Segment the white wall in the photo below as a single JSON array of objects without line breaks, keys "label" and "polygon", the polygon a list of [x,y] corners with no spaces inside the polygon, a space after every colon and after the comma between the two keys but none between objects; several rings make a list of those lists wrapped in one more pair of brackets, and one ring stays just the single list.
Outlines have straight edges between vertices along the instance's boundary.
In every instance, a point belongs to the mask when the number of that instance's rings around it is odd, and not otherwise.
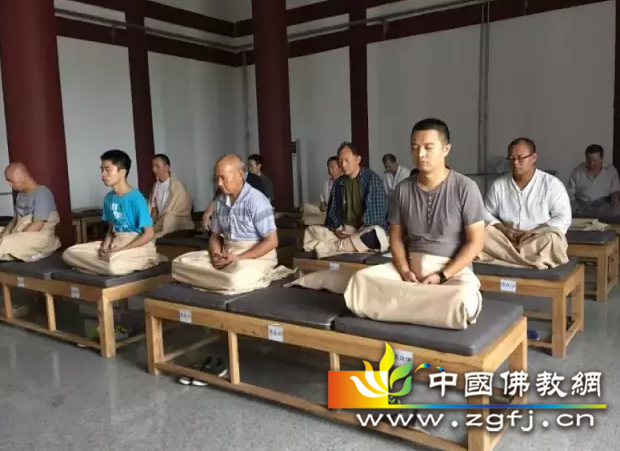
[{"label": "white wall", "polygon": [[289,82],[291,113],[291,135],[293,140],[297,139],[301,141],[304,201],[318,201],[323,182],[327,177],[326,160],[335,154],[340,143],[351,138],[351,123],[348,49],[344,48],[318,54],[289,59]]},{"label": "white wall", "polygon": [[368,46],[368,106],[371,167],[380,173],[384,170],[380,159],[384,153],[393,153],[402,165],[411,168],[412,162],[410,151],[410,131],[415,122],[426,117],[437,117],[447,122],[451,131],[453,150],[447,161],[454,169],[466,173],[477,172],[477,143],[479,48],[479,26],[458,29],[376,43]]},{"label": "white wall", "polygon": [[197,210],[203,210],[213,195],[213,168],[216,160],[225,153],[238,153],[244,155],[241,69],[149,52],[149,61],[155,145],[156,153],[166,153],[171,159],[173,170],[184,182],[194,198],[194,203]]},{"label": "white wall", "polygon": [[489,152],[491,156],[505,155],[507,145],[513,138],[523,135],[535,139],[539,152],[539,167],[558,170],[561,179],[566,182],[574,166],[583,160],[584,147],[590,143],[600,143],[607,152],[607,159],[611,161],[613,133],[614,60],[614,1],[600,3],[492,23],[490,33],[489,128]]},{"label": "white wall", "polygon": [[[104,195],[110,190],[102,184],[100,177],[100,154],[109,149],[116,148],[126,151],[135,163],[135,151],[129,70],[127,48],[90,42],[70,38],[58,37],[58,51],[70,187],[71,205],[73,209],[91,206],[101,206]],[[134,164],[129,176],[130,183],[137,187],[137,172]]]}]

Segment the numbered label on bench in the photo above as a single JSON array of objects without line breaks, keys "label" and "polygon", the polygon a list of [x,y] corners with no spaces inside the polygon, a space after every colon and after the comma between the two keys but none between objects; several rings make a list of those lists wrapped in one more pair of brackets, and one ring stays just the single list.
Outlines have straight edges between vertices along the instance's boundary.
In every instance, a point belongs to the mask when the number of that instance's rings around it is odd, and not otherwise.
[{"label": "numbered label on bench", "polygon": [[501,279],[500,284],[500,290],[503,291],[512,292],[516,292],[517,285],[516,281],[507,279]]},{"label": "numbered label on bench", "polygon": [[281,326],[279,325],[268,325],[268,336],[269,340],[277,341],[279,342],[283,342],[283,330]]},{"label": "numbered label on bench", "polygon": [[25,281],[24,277],[18,276],[17,279],[17,287],[20,288],[25,288]]},{"label": "numbered label on bench", "polygon": [[400,349],[394,349],[395,359],[395,364],[396,366],[400,366],[408,363],[413,361],[413,355],[412,351],[408,351]]},{"label": "numbered label on bench", "polygon": [[192,324],[192,312],[189,310],[180,310],[179,313],[179,318],[180,322]]},{"label": "numbered label on bench", "polygon": [[336,271],[340,269],[340,264],[336,262],[329,262],[328,264],[329,270]]},{"label": "numbered label on bench", "polygon": [[80,297],[80,292],[79,287],[73,286],[71,286],[70,289],[70,294],[71,298],[79,299]]}]

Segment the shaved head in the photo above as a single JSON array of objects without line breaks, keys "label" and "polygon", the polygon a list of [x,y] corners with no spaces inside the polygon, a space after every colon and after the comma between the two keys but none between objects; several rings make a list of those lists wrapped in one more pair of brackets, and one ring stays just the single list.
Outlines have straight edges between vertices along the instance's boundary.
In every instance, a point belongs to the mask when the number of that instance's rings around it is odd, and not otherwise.
[{"label": "shaved head", "polygon": [[234,198],[238,195],[243,187],[244,181],[244,162],[239,156],[232,154],[227,154],[220,158],[215,165],[215,177],[216,183],[221,192],[232,195]]},{"label": "shaved head", "polygon": [[19,162],[15,162],[8,165],[5,170],[5,178],[14,190],[19,191],[23,191],[29,186],[36,185],[27,168],[23,163]]}]

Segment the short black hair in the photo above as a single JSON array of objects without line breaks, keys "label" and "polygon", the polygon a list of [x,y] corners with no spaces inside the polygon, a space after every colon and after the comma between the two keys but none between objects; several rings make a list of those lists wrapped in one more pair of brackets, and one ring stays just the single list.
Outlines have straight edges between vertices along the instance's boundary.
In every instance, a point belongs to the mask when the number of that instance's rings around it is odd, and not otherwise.
[{"label": "short black hair", "polygon": [[394,154],[388,153],[383,156],[382,159],[383,164],[384,164],[388,163],[386,162],[395,163],[397,160]]},{"label": "short black hair", "polygon": [[336,156],[332,156],[328,158],[327,162],[327,166],[329,166],[329,165],[332,161],[336,161],[334,162],[338,163],[338,157]]},{"label": "short black hair", "polygon": [[131,166],[131,159],[128,154],[121,150],[116,149],[112,149],[105,152],[100,156],[101,161],[111,161],[113,165],[119,169],[126,169],[126,177],[128,177]]},{"label": "short black hair", "polygon": [[346,142],[342,142],[338,148],[337,153],[338,157],[343,149],[348,147],[352,151],[353,155],[359,156],[359,153],[355,147],[351,142],[345,141]]},{"label": "short black hair", "polygon": [[168,156],[162,153],[154,155],[153,160],[157,158],[161,159],[166,165],[170,166],[171,164],[170,160]]},{"label": "short black hair", "polygon": [[528,145],[533,153],[536,153],[537,151],[535,142],[531,139],[526,137],[520,137],[513,139],[508,146],[508,153],[510,154],[512,148],[517,145],[520,144],[524,144]]},{"label": "short black hair", "polygon": [[450,142],[450,132],[448,127],[446,123],[440,119],[434,118],[427,118],[417,122],[412,129],[411,138],[415,132],[421,131],[432,130],[436,130],[439,134],[445,141],[448,145]]},{"label": "short black hair", "polygon": [[253,160],[258,165],[262,165],[262,159],[259,154],[253,154],[248,157],[248,161]]},{"label": "short black hair", "polygon": [[586,147],[585,154],[588,155],[597,153],[601,155],[600,156],[602,159],[604,155],[604,150],[602,146],[598,144],[591,144]]}]

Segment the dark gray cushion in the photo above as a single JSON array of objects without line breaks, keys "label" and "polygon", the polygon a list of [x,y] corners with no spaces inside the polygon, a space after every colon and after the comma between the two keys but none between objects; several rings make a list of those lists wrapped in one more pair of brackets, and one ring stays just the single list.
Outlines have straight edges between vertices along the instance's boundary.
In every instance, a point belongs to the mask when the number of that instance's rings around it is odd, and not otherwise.
[{"label": "dark gray cushion", "polygon": [[300,223],[298,219],[286,216],[284,217],[276,218],[275,221],[277,229],[298,229],[305,227]]},{"label": "dark gray cushion", "polygon": [[299,251],[294,253],[294,258],[305,259],[317,259],[316,253],[314,252]]},{"label": "dark gray cushion", "polygon": [[568,263],[551,269],[543,269],[517,268],[491,264],[481,263],[474,263],[473,270],[476,275],[485,275],[506,277],[557,281],[566,279],[577,264],[578,259],[571,257]]},{"label": "dark gray cushion", "polygon": [[161,237],[156,240],[156,245],[180,246],[181,247],[195,247],[197,250],[202,249],[207,249],[208,241],[204,239],[193,237],[189,238],[177,237]]},{"label": "dark gray cushion", "polygon": [[297,245],[297,241],[295,238],[291,237],[284,237],[278,239],[278,247],[291,246],[291,245],[295,246]]},{"label": "dark gray cushion", "polygon": [[334,320],[334,329],[348,334],[357,335],[444,352],[462,355],[473,355],[478,353],[495,340],[522,316],[523,310],[521,306],[513,305],[499,301],[484,299],[483,307],[476,323],[463,330],[453,330],[407,324],[377,321],[358,317],[350,313]]},{"label": "dark gray cushion", "polygon": [[197,289],[189,285],[178,283],[171,283],[160,286],[148,292],[144,297],[184,304],[205,308],[221,310],[225,310],[228,303],[245,295],[248,293],[233,295],[224,295]]},{"label": "dark gray cushion", "polygon": [[574,244],[605,244],[610,242],[614,242],[617,238],[616,232],[612,230],[598,231],[583,231],[569,230],[566,235],[567,241]]},{"label": "dark gray cushion", "polygon": [[375,254],[370,257],[366,259],[364,263],[368,265],[377,265],[391,262],[392,261],[392,257],[387,257],[381,254]]},{"label": "dark gray cushion", "polygon": [[345,313],[347,310],[343,295],[320,291],[293,287],[285,288],[274,286],[266,289],[254,291],[239,299],[230,302],[227,307],[231,312],[264,318],[278,322],[278,321],[323,329],[330,329],[335,318]]},{"label": "dark gray cushion", "polygon": [[69,266],[64,263],[62,259],[62,253],[55,253],[51,255],[35,262],[4,262],[0,264],[0,272],[15,274],[21,276],[43,279],[48,280],[52,278],[52,273],[59,270],[69,269]]},{"label": "dark gray cushion", "polygon": [[[360,263],[364,263],[369,258],[370,258],[376,255],[373,253],[344,253],[324,258],[321,260],[339,262]],[[310,252],[301,251],[295,253],[294,256],[295,258],[306,259],[310,259],[317,260],[316,253]]]},{"label": "dark gray cushion", "polygon": [[100,209],[88,209],[86,210],[76,210],[72,211],[72,218],[75,219],[79,219],[87,217],[101,217],[102,215],[102,210]]},{"label": "dark gray cushion", "polygon": [[169,274],[171,270],[171,262],[165,262],[144,270],[135,272],[121,276],[110,276],[90,274],[81,272],[71,269],[56,271],[52,272],[52,279],[80,284],[105,288],[121,285],[165,274]]}]

